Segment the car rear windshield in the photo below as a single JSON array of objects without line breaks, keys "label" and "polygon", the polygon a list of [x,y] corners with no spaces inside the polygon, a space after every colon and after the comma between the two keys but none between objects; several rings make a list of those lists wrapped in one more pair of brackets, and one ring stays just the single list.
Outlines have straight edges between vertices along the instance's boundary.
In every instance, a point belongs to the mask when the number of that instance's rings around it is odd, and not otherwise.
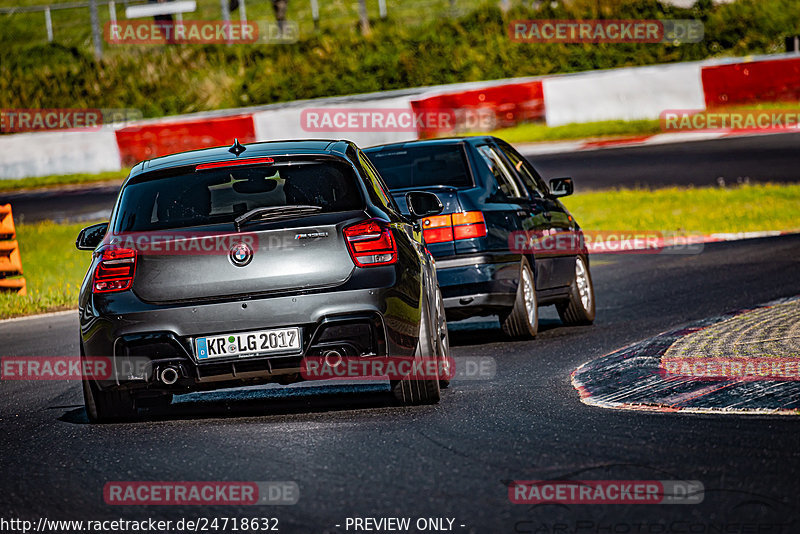
[{"label": "car rear windshield", "polygon": [[366,152],[368,156],[380,173],[389,188],[393,190],[406,189],[434,186],[450,186],[458,188],[472,186],[471,180],[469,176],[463,148],[459,145],[423,145]]},{"label": "car rear windshield", "polygon": [[254,208],[303,205],[319,206],[322,212],[337,212],[363,209],[364,203],[353,169],[345,163],[334,159],[281,161],[259,166],[225,167],[151,179],[129,184],[124,188],[114,227],[115,232],[133,232],[172,228],[179,228],[229,222]]}]

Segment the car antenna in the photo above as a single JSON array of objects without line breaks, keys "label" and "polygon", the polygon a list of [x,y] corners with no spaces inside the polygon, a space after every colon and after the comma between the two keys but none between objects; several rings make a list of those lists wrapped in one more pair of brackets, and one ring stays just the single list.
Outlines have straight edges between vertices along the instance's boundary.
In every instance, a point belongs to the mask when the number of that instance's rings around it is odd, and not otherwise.
[{"label": "car antenna", "polygon": [[236,139],[235,137],[234,144],[227,150],[232,153],[238,158],[246,149],[246,147],[240,144],[237,137]]}]

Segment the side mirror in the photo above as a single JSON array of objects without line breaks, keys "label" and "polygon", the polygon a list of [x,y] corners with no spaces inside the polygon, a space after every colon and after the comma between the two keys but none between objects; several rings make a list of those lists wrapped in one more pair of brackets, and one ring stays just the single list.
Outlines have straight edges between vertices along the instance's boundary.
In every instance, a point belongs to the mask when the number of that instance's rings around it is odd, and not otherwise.
[{"label": "side mirror", "polygon": [[574,191],[572,178],[568,177],[562,177],[549,180],[550,190],[553,197],[562,197],[572,195]]},{"label": "side mirror", "polygon": [[108,222],[93,225],[82,229],[77,237],[75,245],[78,250],[95,250],[102,241],[107,232],[108,226]]},{"label": "side mirror", "polygon": [[443,205],[437,196],[433,193],[421,191],[411,191],[406,194],[406,200],[410,214],[415,219],[420,219],[431,216],[437,215],[443,211]]}]

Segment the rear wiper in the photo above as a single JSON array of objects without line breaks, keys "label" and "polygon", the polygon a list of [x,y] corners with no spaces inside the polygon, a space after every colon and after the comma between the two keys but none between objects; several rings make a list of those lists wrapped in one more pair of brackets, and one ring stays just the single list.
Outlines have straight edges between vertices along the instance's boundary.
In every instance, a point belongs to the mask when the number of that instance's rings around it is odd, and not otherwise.
[{"label": "rear wiper", "polygon": [[315,213],[321,211],[323,208],[319,206],[309,205],[288,205],[284,206],[259,207],[251,210],[236,218],[234,222],[237,231],[240,231],[242,226],[248,222],[255,221],[273,220],[301,215],[306,215]]}]

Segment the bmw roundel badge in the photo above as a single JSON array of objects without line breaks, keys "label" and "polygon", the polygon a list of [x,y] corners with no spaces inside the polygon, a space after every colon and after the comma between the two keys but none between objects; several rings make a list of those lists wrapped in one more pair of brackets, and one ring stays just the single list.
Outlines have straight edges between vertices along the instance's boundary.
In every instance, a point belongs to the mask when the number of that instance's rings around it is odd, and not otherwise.
[{"label": "bmw roundel badge", "polygon": [[231,248],[229,254],[229,258],[233,265],[241,267],[248,265],[251,261],[253,257],[253,250],[245,243],[236,243]]}]

